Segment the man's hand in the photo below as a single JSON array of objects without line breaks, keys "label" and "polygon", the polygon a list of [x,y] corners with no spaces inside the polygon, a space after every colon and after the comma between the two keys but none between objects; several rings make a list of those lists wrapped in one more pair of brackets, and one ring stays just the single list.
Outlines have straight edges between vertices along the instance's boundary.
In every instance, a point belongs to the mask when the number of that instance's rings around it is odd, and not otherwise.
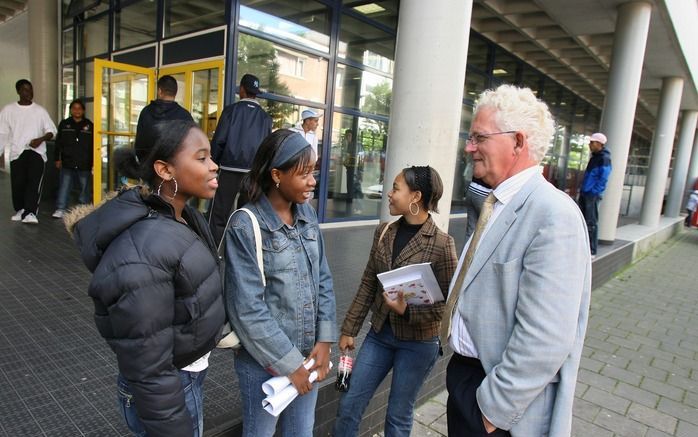
[{"label": "man's hand", "polygon": [[340,337],[339,344],[339,348],[341,352],[343,352],[347,350],[352,350],[352,352],[355,348],[355,346],[354,337],[349,336],[345,335],[341,335]]},{"label": "man's hand", "polygon": [[36,139],[32,139],[29,144],[31,148],[36,148],[41,145],[44,141],[44,139],[42,138],[34,138]]},{"label": "man's hand", "polygon": [[389,297],[387,292],[383,293],[384,302],[390,309],[400,315],[404,315],[407,308],[407,301],[405,300],[403,291],[399,291],[398,294],[397,299],[393,300]]},{"label": "man's hand", "polygon": [[482,418],[485,429],[488,434],[493,432],[497,429],[482,413]]},{"label": "man's hand", "polygon": [[55,165],[56,169],[59,169],[60,170],[62,166],[62,162],[61,160],[57,160],[56,162],[55,160]]},{"label": "man's hand", "polygon": [[309,378],[310,372],[302,365],[288,376],[292,384],[296,389],[301,396],[308,393],[312,390],[312,383],[309,382]]},{"label": "man's hand", "polygon": [[317,342],[309,355],[308,359],[314,359],[315,361],[313,366],[309,370],[310,372],[317,371],[318,377],[317,381],[322,381],[326,377],[329,372],[330,352],[330,347],[331,343],[325,342]]}]

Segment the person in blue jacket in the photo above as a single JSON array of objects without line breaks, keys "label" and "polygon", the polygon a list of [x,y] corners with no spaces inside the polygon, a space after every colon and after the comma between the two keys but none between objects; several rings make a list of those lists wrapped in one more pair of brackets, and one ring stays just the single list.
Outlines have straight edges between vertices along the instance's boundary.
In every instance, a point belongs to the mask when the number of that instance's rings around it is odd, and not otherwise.
[{"label": "person in blue jacket", "polygon": [[590,138],[589,148],[592,153],[586,168],[579,196],[578,204],[584,216],[587,225],[589,236],[591,253],[592,257],[596,256],[598,240],[598,205],[606,188],[607,182],[612,168],[610,152],[604,147],[607,140],[606,136],[602,133],[594,133]]}]

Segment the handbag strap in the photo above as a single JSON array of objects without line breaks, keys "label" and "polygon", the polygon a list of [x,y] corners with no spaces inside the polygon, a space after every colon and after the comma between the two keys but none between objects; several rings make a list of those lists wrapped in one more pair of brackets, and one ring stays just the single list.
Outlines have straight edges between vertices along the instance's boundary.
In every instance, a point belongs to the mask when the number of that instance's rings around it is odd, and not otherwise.
[{"label": "handbag strap", "polygon": [[231,213],[226,224],[225,229],[223,234],[224,236],[218,246],[218,254],[221,258],[223,255],[223,248],[225,240],[225,234],[230,224],[232,218],[239,210],[247,213],[252,223],[255,241],[257,261],[259,270],[260,270],[263,285],[266,286],[266,280],[264,270],[262,244],[261,229],[257,218],[253,212],[246,208],[239,208]]},{"label": "handbag strap", "polygon": [[383,229],[379,237],[378,243],[380,244],[383,238],[389,227],[393,222],[388,222]]}]

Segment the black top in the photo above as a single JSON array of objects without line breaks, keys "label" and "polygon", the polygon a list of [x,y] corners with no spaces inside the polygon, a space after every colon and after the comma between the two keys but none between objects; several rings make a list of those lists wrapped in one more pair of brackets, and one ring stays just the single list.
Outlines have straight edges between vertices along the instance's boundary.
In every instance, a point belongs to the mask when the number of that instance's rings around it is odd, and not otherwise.
[{"label": "black top", "polygon": [[134,145],[135,149],[147,149],[153,147],[156,140],[156,135],[155,126],[158,122],[173,120],[182,120],[193,121],[191,114],[184,108],[174,101],[157,99],[150,102],[140,113],[137,126],[136,137]]},{"label": "black top", "polygon": [[93,123],[89,120],[85,118],[79,121],[75,121],[72,117],[68,117],[60,122],[57,131],[54,153],[54,161],[62,161],[62,167],[68,169],[76,169],[84,171],[91,170],[93,161]]},{"label": "black top", "polygon": [[408,243],[419,231],[422,228],[423,224],[411,225],[403,217],[399,219],[399,224],[393,246],[392,257],[391,263],[394,263],[400,253]]}]

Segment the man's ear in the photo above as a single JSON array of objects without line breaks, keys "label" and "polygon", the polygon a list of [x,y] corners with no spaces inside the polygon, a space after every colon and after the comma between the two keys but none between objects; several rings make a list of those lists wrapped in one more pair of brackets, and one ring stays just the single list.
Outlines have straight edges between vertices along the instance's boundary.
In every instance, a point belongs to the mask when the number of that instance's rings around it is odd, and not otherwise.
[{"label": "man's ear", "polygon": [[153,165],[155,172],[159,178],[165,181],[171,180],[174,176],[172,170],[167,162],[160,160],[156,160]]}]

